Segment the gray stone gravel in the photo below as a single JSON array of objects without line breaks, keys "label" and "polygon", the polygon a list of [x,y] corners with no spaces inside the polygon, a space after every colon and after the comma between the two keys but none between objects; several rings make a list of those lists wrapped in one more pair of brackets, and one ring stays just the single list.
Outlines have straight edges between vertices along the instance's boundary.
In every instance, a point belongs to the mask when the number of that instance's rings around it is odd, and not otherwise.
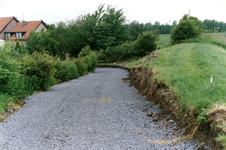
[{"label": "gray stone gravel", "polygon": [[[160,125],[165,124],[167,118],[158,122],[153,122],[151,117],[145,116],[149,110],[155,114],[161,112],[158,106],[150,102],[146,101],[144,96],[137,94],[138,91],[133,87],[129,87],[128,84],[123,82],[122,78],[127,77],[128,72],[122,69],[104,68],[97,68],[94,74],[90,74],[71,81],[62,83],[51,87],[48,91],[37,94],[33,94],[25,99],[26,102],[25,107],[11,115],[6,121],[0,124],[0,150],[90,150],[125,150],[129,149],[134,150],[158,149],[162,150],[175,149],[196,149],[203,144],[207,148],[204,143],[199,143],[194,140],[184,141],[162,145],[153,143],[156,140],[169,140],[177,138],[181,135],[183,130],[178,128],[175,122],[166,127]],[[178,135],[172,135],[175,130]]]}]

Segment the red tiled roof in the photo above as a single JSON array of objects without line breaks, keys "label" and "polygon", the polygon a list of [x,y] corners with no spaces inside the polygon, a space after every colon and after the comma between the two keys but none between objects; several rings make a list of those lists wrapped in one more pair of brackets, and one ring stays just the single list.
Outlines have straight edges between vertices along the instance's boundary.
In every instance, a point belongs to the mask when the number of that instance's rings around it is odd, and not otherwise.
[{"label": "red tiled roof", "polygon": [[[26,32],[24,36],[21,38],[15,38],[18,39],[26,39],[30,36],[30,32],[33,28],[34,31],[39,25],[42,21],[28,21],[26,26],[23,26],[23,22],[21,22],[17,23],[15,27],[13,28],[11,32]],[[10,39],[14,38],[16,37],[12,37]]]},{"label": "red tiled roof", "polygon": [[19,21],[14,17],[2,17],[4,18],[0,18],[0,34],[2,31],[6,26],[13,18],[16,19],[17,23]]}]

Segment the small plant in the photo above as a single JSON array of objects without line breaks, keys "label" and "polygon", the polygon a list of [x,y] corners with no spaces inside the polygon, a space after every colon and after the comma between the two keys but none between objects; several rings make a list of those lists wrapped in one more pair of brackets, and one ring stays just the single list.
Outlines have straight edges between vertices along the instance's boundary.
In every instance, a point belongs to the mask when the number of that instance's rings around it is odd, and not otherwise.
[{"label": "small plant", "polygon": [[206,109],[204,108],[202,108],[202,111],[196,119],[196,122],[199,123],[204,121],[205,123],[207,118],[206,112]]}]

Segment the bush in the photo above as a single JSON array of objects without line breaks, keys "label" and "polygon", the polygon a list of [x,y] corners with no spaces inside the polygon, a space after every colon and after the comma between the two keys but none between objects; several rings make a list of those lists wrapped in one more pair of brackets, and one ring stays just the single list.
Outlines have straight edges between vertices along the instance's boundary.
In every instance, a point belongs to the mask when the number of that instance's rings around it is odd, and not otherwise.
[{"label": "bush", "polygon": [[22,94],[23,96],[24,85],[23,81],[21,78],[20,71],[19,69],[20,63],[11,57],[12,51],[13,53],[12,47],[12,43],[10,42],[6,42],[6,43],[3,50],[0,51],[0,82],[1,86],[0,87],[0,91],[1,93],[10,95],[14,97],[21,97]]},{"label": "bush", "polygon": [[105,53],[105,51],[103,50],[99,50],[97,53],[97,58],[99,63],[111,62],[110,61],[110,60]]},{"label": "bush", "polygon": [[56,65],[57,72],[56,72],[54,77],[60,81],[58,82],[62,82],[77,78],[79,77],[79,75],[77,69],[77,65],[76,67],[75,63],[68,59],[68,60],[61,62],[60,60]]},{"label": "bush", "polygon": [[95,68],[96,70],[97,64],[97,57],[95,53],[96,52],[93,52],[88,55],[82,58],[84,61],[88,66],[87,71],[90,72],[94,72]]},{"label": "bush", "polygon": [[[35,52],[31,55],[26,55],[22,57],[22,68],[21,73],[25,75],[29,76],[34,79],[35,79],[36,85],[40,88],[35,90],[45,90],[47,89],[56,82],[54,77],[56,70],[55,65],[56,67],[56,60],[54,60],[54,58],[50,56],[43,51],[41,52]],[[38,82],[37,80],[38,78]]]},{"label": "bush", "polygon": [[97,64],[97,57],[96,52],[92,51],[89,46],[85,46],[87,47],[84,47],[78,55],[78,57],[82,59],[84,62],[85,63],[89,66],[87,66],[87,71],[90,72],[94,72],[95,68],[96,70]]},{"label": "bush", "polygon": [[74,64],[77,66],[77,70],[80,77],[81,76],[89,72],[87,71],[88,69],[88,64],[86,64],[84,60],[81,58],[75,58],[77,59],[73,59]]},{"label": "bush", "polygon": [[138,55],[141,56],[147,55],[146,54],[146,52],[151,52],[157,49],[157,44],[155,42],[159,40],[159,31],[157,30],[153,31],[145,32],[142,34],[140,34],[134,44],[136,50]]},{"label": "bush", "polygon": [[[105,57],[106,55],[106,62],[114,62],[126,60],[131,58],[132,57],[137,56],[137,52],[134,46],[134,42],[127,42],[125,43],[124,43],[118,46],[112,47],[108,47],[104,52]],[[103,57],[103,54],[102,55]],[[99,57],[98,58],[99,60]]]},{"label": "bush", "polygon": [[79,52],[78,57],[81,58],[86,56],[90,54],[92,51],[90,48],[90,46],[87,46],[85,47]]},{"label": "bush", "polygon": [[17,40],[16,43],[14,50],[15,48],[15,50],[19,50],[21,47],[19,40]]},{"label": "bush", "polygon": [[190,16],[190,18],[188,15],[184,15],[180,21],[179,24],[174,27],[171,32],[171,37],[170,37],[173,42],[174,43],[179,42],[186,39],[198,37],[201,33],[202,31],[201,26],[202,28],[202,24],[198,19],[198,18]]}]

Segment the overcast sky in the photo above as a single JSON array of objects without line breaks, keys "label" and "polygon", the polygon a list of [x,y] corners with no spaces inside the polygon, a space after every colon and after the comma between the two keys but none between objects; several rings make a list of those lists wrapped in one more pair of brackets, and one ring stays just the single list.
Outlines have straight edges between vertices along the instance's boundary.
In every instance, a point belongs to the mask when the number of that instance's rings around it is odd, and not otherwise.
[{"label": "overcast sky", "polygon": [[134,0],[127,1],[129,0],[0,0],[0,17],[7,17],[14,16],[21,21],[23,20],[30,21],[42,20],[48,24],[56,23],[60,21],[66,21],[76,19],[79,15],[83,15],[87,13],[92,13],[97,9],[100,4],[103,4],[115,6],[119,9],[123,9],[124,14],[128,20],[132,21],[135,20],[141,23],[145,23],[149,22],[153,23],[159,20],[160,24],[164,24],[168,23],[172,24],[173,20],[179,21],[182,16],[187,13],[188,14],[190,8],[190,15],[197,17],[201,20],[208,19],[214,19],[218,21],[222,21],[226,23],[226,0]]}]

